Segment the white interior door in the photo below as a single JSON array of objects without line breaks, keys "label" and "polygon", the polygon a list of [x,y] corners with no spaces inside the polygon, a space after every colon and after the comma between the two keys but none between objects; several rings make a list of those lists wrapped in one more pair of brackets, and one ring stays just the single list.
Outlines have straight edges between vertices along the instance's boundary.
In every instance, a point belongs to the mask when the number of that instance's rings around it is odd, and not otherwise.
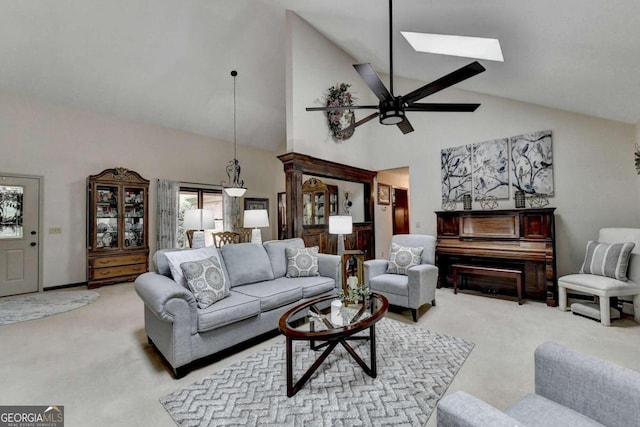
[{"label": "white interior door", "polygon": [[5,296],[39,291],[39,247],[40,243],[39,222],[40,180],[36,178],[0,175],[0,296]]}]

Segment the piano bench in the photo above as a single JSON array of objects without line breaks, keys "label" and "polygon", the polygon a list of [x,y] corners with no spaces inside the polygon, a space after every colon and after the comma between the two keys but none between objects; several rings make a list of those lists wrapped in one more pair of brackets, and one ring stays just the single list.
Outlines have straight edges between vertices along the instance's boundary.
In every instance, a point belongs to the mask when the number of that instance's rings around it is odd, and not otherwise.
[{"label": "piano bench", "polygon": [[454,264],[451,266],[452,270],[452,275],[454,294],[457,294],[458,284],[458,274],[464,274],[480,276],[498,277],[502,277],[515,279],[518,300],[518,304],[522,306],[523,300],[523,290],[522,271],[515,269],[481,266],[462,264]]}]

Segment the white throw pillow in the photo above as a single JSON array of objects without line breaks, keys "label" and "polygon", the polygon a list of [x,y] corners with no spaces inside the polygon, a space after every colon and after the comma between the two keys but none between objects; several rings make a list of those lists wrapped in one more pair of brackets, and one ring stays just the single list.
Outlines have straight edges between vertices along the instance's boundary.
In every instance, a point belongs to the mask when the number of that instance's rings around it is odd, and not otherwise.
[{"label": "white throw pillow", "polygon": [[409,268],[421,264],[421,257],[424,247],[403,247],[394,243],[392,243],[387,273],[407,275]]},{"label": "white throw pillow", "polygon": [[194,295],[198,303],[199,308],[206,308],[218,301],[230,295],[230,290],[225,278],[224,273],[217,257],[211,257],[203,260],[186,262],[182,263],[181,267],[188,286]]},{"label": "white throw pillow", "polygon": [[187,287],[187,284],[182,271],[181,264],[185,262],[196,261],[202,260],[214,256],[220,261],[217,250],[214,246],[209,246],[204,248],[183,250],[182,251],[168,252],[164,254],[168,261],[173,280],[182,286]]}]

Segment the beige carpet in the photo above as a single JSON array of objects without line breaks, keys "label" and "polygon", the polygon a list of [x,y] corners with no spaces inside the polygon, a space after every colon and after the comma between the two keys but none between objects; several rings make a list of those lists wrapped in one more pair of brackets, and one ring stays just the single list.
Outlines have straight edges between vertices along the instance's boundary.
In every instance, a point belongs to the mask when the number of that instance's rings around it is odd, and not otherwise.
[{"label": "beige carpet", "polygon": [[[130,283],[98,288],[101,298],[93,304],[59,315],[0,327],[0,404],[56,404],[65,406],[66,426],[175,426],[174,422],[158,401],[161,397],[204,378],[259,350],[271,346],[283,338],[277,337],[229,358],[193,371],[179,381],[173,379],[167,366],[153,348],[147,345],[143,324],[143,306]],[[640,371],[640,326],[626,318],[607,328],[594,321],[564,313],[540,303],[527,302],[521,307],[514,301],[464,294],[453,295],[451,289],[437,290],[438,306],[423,311],[417,325],[435,332],[452,335],[474,342],[475,347],[449,387],[447,394],[461,389],[472,393],[499,408],[504,408],[533,390],[533,351],[539,343],[551,340]],[[412,325],[409,312],[399,314],[390,312],[390,317]],[[435,414],[428,421],[427,426],[435,426]]]}]

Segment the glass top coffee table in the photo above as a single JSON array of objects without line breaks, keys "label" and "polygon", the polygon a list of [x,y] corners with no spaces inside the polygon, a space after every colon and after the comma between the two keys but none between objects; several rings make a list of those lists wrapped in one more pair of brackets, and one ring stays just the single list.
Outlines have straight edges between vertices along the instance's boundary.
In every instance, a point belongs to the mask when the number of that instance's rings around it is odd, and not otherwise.
[{"label": "glass top coffee table", "polygon": [[[335,300],[335,296],[320,297],[303,303],[284,313],[279,322],[279,328],[286,338],[286,358],[287,396],[291,397],[297,393],[339,343],[344,348],[369,376],[376,378],[375,323],[379,321],[388,310],[388,300],[383,296],[372,292],[369,299],[363,304],[346,306],[342,308],[339,316],[337,312],[322,314],[319,308],[319,303]],[[292,344],[294,340],[305,340],[310,342],[310,348],[315,351],[325,348],[323,352],[312,365],[294,385],[293,378],[293,357]],[[370,346],[370,366],[368,366],[349,344],[347,340],[369,340]],[[291,319],[300,319],[302,311],[307,311],[306,318],[308,322],[296,326]],[[354,335],[369,328],[369,335]],[[322,342],[316,346],[316,341]]]}]

